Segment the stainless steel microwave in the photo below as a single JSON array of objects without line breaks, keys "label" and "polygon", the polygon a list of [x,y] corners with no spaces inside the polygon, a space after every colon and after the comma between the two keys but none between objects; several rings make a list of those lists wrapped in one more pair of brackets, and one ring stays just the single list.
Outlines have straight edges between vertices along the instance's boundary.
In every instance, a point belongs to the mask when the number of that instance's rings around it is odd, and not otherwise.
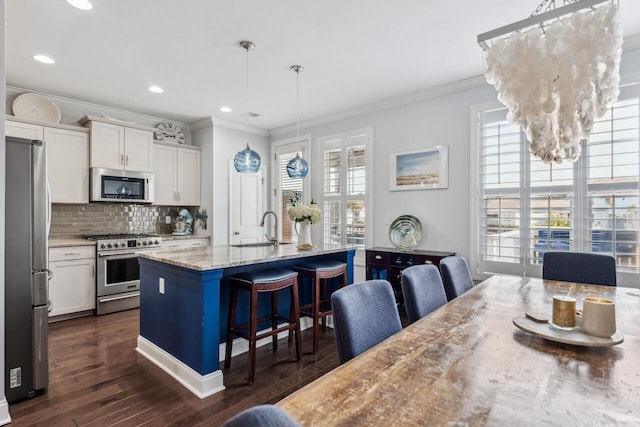
[{"label": "stainless steel microwave", "polygon": [[98,168],[91,168],[90,197],[90,201],[113,202],[146,203],[152,203],[154,200],[154,177],[153,173],[143,172],[137,172],[114,169]]}]

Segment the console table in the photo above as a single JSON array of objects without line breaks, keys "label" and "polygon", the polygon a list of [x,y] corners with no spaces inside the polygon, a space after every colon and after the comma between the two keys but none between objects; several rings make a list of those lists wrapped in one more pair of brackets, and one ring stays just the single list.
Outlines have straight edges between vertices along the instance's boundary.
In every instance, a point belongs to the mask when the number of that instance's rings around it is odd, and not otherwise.
[{"label": "console table", "polygon": [[438,268],[441,259],[450,256],[454,256],[456,252],[443,252],[419,250],[401,250],[394,248],[385,248],[375,247],[370,249],[366,249],[366,280],[381,279],[389,281],[393,288],[396,300],[401,308],[405,306],[401,290],[401,273],[406,268],[414,265],[425,264],[433,264]]}]

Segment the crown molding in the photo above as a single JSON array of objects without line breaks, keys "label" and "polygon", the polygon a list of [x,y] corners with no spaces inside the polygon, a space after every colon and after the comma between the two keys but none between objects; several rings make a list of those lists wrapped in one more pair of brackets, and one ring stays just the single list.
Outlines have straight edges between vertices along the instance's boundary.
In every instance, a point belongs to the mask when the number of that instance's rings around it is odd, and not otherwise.
[{"label": "crown molding", "polygon": [[203,129],[208,127],[212,127],[213,125],[213,117],[209,116],[197,121],[189,123],[189,126],[192,131],[195,131]]},{"label": "crown molding", "polygon": [[7,85],[6,90],[6,94],[7,98],[11,96],[18,95],[26,92],[35,93],[39,95],[45,96],[53,101],[59,106],[79,110],[95,111],[118,117],[120,119],[125,120],[136,121],[147,124],[152,127],[164,122],[170,122],[179,126],[188,131],[190,130],[189,124],[180,121],[138,113],[127,110],[69,98],[15,86]]},{"label": "crown molding", "polygon": [[[299,123],[300,128],[308,128],[351,118],[380,111],[434,98],[487,85],[484,76],[477,76],[471,78],[441,85],[434,87],[422,92],[405,97],[388,100],[358,108],[343,111]],[[283,127],[274,129],[270,131],[270,136],[275,136],[291,132],[295,130],[295,124]]]},{"label": "crown molding", "polygon": [[[298,123],[300,129],[313,127],[351,118],[388,109],[447,95],[462,91],[484,86],[489,86],[486,81],[484,74],[470,78],[434,87],[413,95],[405,97],[392,99],[363,107],[347,110]],[[623,42],[623,51],[626,51],[640,48],[640,34],[636,34],[625,38]],[[295,124],[273,129],[269,133],[270,136],[276,136],[295,131]]]}]

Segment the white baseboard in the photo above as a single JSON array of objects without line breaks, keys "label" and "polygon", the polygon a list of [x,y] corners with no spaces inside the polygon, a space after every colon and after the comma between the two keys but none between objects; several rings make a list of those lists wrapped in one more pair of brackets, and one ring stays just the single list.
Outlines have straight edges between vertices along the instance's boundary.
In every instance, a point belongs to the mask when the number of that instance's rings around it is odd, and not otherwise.
[{"label": "white baseboard", "polygon": [[138,336],[136,350],[181,383],[185,387],[197,396],[202,399],[225,389],[223,382],[223,376],[221,371],[217,370],[209,374],[203,376],[170,354],[146,339],[142,336]]},{"label": "white baseboard", "polygon": [[11,422],[11,418],[9,412],[9,406],[7,401],[4,395],[0,401],[0,425],[5,425],[10,423]]},{"label": "white baseboard", "polygon": [[[148,359],[178,381],[189,390],[201,399],[226,389],[223,383],[223,374],[221,370],[217,370],[204,376],[201,375],[175,357],[143,337],[138,335],[136,351]],[[232,357],[248,352],[248,340],[241,338],[234,339]],[[301,330],[311,328],[313,323],[311,318],[303,316],[300,320]],[[224,362],[226,347],[226,343],[219,344],[219,360]],[[271,337],[265,337],[257,342],[257,347],[268,345],[272,342]],[[288,331],[283,331],[278,334],[278,339],[280,339],[288,337]],[[327,316],[327,326],[333,328],[333,320],[332,316]],[[268,328],[257,333],[267,332]],[[0,405],[0,418],[2,414]]]}]

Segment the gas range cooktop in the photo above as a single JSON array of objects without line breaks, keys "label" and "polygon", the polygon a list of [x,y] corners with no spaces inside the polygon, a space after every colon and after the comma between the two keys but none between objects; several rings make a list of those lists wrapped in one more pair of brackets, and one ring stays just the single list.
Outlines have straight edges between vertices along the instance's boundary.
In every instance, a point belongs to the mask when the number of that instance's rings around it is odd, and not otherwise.
[{"label": "gas range cooktop", "polygon": [[118,233],[114,234],[105,234],[85,235],[85,238],[89,240],[93,240],[97,242],[97,248],[99,252],[128,249],[142,250],[143,249],[155,249],[161,247],[162,243],[161,237],[156,234],[144,233]]},{"label": "gas range cooktop", "polygon": [[113,234],[93,234],[85,235],[84,237],[89,240],[97,240],[118,239],[128,239],[139,238],[156,237],[160,237],[156,234],[142,233],[115,233]]}]

